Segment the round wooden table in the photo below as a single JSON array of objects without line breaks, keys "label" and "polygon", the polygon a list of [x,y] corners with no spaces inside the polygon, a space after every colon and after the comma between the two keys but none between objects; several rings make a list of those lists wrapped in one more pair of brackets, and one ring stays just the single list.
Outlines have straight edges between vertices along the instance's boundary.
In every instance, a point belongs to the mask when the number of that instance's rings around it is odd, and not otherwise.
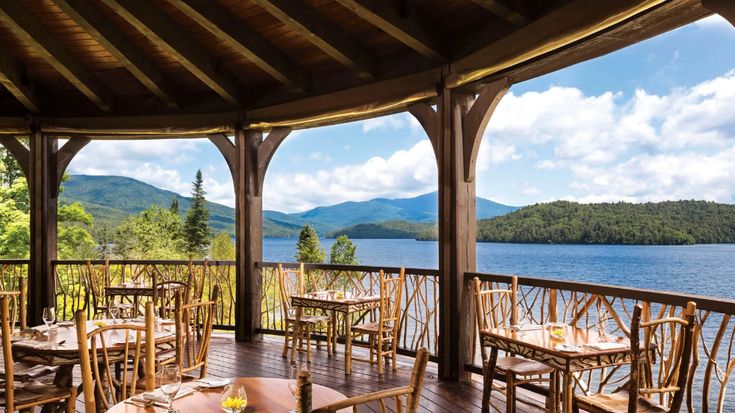
[{"label": "round wooden table", "polygon": [[[285,413],[294,408],[295,404],[294,398],[289,389],[287,379],[267,378],[255,378],[239,378],[233,379],[234,383],[241,385],[245,388],[248,402],[245,413]],[[198,391],[174,401],[173,406],[182,413],[217,412],[223,413],[220,403],[224,388],[217,388]],[[321,407],[346,398],[344,395],[334,390],[317,384],[312,384],[312,405],[314,409]],[[107,413],[149,413],[154,409],[141,407],[132,404],[121,402],[111,408]],[[339,412],[349,413],[352,409],[344,409]]]}]

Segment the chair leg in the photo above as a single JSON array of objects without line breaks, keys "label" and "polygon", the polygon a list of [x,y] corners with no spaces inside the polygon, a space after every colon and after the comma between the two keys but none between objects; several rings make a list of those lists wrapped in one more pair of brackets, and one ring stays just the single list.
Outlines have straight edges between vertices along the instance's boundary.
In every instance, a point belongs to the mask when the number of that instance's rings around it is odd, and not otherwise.
[{"label": "chair leg", "polygon": [[331,357],[332,353],[332,342],[333,326],[331,322],[327,322],[327,337],[326,342],[328,357]]},{"label": "chair leg", "polygon": [[373,364],[376,351],[375,342],[375,336],[371,334],[368,336],[369,356],[370,364]]},{"label": "chair leg", "polygon": [[307,363],[311,363],[311,325],[307,323],[306,328],[306,343],[307,351],[306,349],[307,355]]},{"label": "chair leg", "polygon": [[506,373],[506,413],[515,413],[515,378],[514,374],[510,373]]},{"label": "chair leg", "polygon": [[493,380],[494,380],[495,370],[497,359],[498,350],[492,347],[491,352],[484,369],[483,386],[482,413],[489,413],[489,408],[491,396]]},{"label": "chair leg", "polygon": [[549,394],[546,400],[546,406],[550,413],[557,413],[558,405],[557,395],[558,393],[558,377],[556,371],[555,371],[550,374]]},{"label": "chair leg", "polygon": [[392,360],[391,358],[392,366],[393,370],[396,371],[397,369],[397,345],[398,343],[396,335],[392,335],[391,343],[392,347]]},{"label": "chair leg", "polygon": [[378,375],[382,375],[384,371],[384,366],[383,345],[383,339],[382,335],[376,335],[377,347]]},{"label": "chair leg", "polygon": [[283,351],[282,353],[282,357],[285,358],[287,357],[289,348],[289,343],[291,339],[291,335],[289,333],[289,325],[288,321],[286,321],[285,325],[284,334],[285,338]]},{"label": "chair leg", "polygon": [[72,388],[70,390],[70,397],[67,402],[67,413],[75,413],[76,409],[75,410],[77,395],[78,397],[76,386],[75,388],[72,384]]}]

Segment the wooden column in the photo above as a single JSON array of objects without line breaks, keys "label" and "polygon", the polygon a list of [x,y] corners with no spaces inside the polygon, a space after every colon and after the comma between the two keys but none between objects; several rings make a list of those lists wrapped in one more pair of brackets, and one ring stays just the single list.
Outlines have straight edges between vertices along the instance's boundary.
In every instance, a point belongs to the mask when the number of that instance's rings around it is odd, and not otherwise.
[{"label": "wooden column", "polygon": [[439,205],[439,255],[440,293],[439,374],[441,379],[454,381],[470,379],[463,367],[470,361],[473,332],[474,313],[469,285],[464,282],[464,273],[476,271],[476,195],[475,180],[476,158],[485,128],[496,105],[509,87],[508,82],[504,79],[483,86],[477,94],[442,87],[435,111],[425,102],[408,109],[422,124],[434,147],[438,167]]},{"label": "wooden column", "polygon": [[217,134],[209,137],[225,158],[232,174],[236,197],[236,223],[235,227],[236,243],[236,340],[241,341],[250,341],[260,336],[259,330],[261,325],[261,278],[256,264],[262,260],[262,187],[268,165],[278,147],[291,131],[287,128],[277,128],[272,130],[264,141],[262,131],[237,127],[234,146],[226,135]]},{"label": "wooden column", "polygon": [[31,134],[29,141],[29,171],[28,182],[30,201],[30,250],[28,294],[29,299],[28,312],[28,320],[31,325],[42,324],[42,308],[55,305],[55,279],[51,262],[56,259],[57,247],[57,199],[54,195],[58,180],[56,166],[54,160],[54,154],[57,150],[58,142],[57,138],[44,136],[38,129]]}]

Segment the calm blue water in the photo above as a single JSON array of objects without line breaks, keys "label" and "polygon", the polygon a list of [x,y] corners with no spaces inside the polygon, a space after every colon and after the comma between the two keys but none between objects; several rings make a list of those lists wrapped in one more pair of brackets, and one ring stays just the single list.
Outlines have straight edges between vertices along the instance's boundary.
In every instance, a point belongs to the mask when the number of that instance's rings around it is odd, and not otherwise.
[{"label": "calm blue water", "polygon": [[[731,286],[735,278],[735,244],[680,246],[567,245],[477,243],[477,267],[479,272],[535,276],[629,286],[633,287],[675,291],[731,298],[735,298],[735,289]],[[359,239],[352,241],[356,244],[359,262],[364,265],[438,268],[438,243],[429,241],[377,239]],[[264,239],[264,261],[294,262],[296,238],[288,239]],[[334,239],[323,239],[322,245],[328,253]]]}]

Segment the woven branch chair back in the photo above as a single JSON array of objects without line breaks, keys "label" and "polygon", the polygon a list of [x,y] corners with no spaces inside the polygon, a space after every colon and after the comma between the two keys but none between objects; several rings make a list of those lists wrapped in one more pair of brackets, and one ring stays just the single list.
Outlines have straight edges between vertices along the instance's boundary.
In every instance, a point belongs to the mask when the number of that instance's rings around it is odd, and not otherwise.
[{"label": "woven branch chair back", "polygon": [[304,266],[301,262],[298,269],[292,269],[284,268],[282,264],[278,264],[277,270],[278,274],[279,286],[281,305],[281,312],[282,320],[285,320],[288,316],[293,317],[290,297],[293,295],[300,295],[305,292],[304,273]]},{"label": "woven branch chair back", "polygon": [[380,297],[379,320],[379,326],[392,326],[396,332],[395,336],[398,336],[397,330],[400,323],[402,308],[402,297],[405,278],[405,271],[402,267],[397,277],[390,274],[385,274],[383,270],[380,270]]},{"label": "woven branch chair back", "polygon": [[182,374],[198,369],[200,370],[200,378],[204,378],[207,373],[207,363],[216,310],[219,293],[219,286],[214,286],[210,299],[204,302],[200,301],[184,304],[183,292],[178,290],[175,307],[179,310],[175,312],[176,330],[176,358]]},{"label": "woven branch chair back", "polygon": [[[130,323],[109,325],[98,327],[88,333],[86,316],[82,310],[77,311],[75,316],[85,407],[86,411],[96,411],[97,401],[102,403],[103,410],[108,410],[113,405],[135,395],[139,387],[139,381],[144,381],[146,392],[155,389],[155,330],[154,307],[152,302],[147,302],[145,309],[145,321],[144,325]],[[143,379],[138,379],[139,371],[143,371]],[[114,369],[116,365],[121,369],[118,375]]]},{"label": "woven branch chair back", "polygon": [[[518,277],[512,276],[509,289],[496,289],[482,290],[482,283],[478,277],[475,277],[472,282],[474,294],[475,306],[475,314],[476,324],[478,331],[486,330],[507,325],[515,325],[517,322],[517,293]],[[487,359],[487,350],[485,346],[480,346],[483,361]]]}]

